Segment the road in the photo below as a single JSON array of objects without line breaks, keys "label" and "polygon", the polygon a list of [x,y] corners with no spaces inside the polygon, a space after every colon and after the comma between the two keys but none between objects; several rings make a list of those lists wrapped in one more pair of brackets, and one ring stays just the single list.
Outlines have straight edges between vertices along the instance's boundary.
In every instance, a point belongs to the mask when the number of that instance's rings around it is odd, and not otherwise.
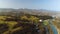
[{"label": "road", "polygon": [[49,22],[49,24],[54,34],[58,34],[58,32],[55,26],[53,24],[51,19]]}]

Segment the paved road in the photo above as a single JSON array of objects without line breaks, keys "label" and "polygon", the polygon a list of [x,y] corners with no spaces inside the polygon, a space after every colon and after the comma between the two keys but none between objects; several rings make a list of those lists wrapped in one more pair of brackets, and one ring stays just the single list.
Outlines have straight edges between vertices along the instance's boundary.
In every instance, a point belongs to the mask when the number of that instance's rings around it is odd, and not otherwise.
[{"label": "paved road", "polygon": [[53,24],[51,19],[49,22],[49,24],[54,34],[58,34],[58,32],[54,25]]}]

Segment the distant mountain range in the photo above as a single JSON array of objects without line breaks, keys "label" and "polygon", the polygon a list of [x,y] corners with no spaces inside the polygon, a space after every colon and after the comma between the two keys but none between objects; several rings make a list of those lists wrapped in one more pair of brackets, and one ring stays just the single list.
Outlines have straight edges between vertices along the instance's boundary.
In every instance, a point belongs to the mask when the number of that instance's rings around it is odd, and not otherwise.
[{"label": "distant mountain range", "polygon": [[0,8],[0,15],[4,14],[4,15],[15,12],[16,13],[24,12],[24,13],[36,15],[52,15],[50,16],[54,15],[57,15],[59,13],[57,11],[53,11],[41,9],[40,10],[32,9],[18,9],[6,8]]}]

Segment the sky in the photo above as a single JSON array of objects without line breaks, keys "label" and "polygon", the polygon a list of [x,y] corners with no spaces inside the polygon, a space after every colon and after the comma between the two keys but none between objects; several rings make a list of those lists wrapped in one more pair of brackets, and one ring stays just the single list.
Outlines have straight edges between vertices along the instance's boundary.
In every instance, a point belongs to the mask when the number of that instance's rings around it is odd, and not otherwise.
[{"label": "sky", "polygon": [[60,0],[0,0],[0,8],[16,8],[14,9],[22,8],[35,9],[44,9],[49,10],[60,11]]}]

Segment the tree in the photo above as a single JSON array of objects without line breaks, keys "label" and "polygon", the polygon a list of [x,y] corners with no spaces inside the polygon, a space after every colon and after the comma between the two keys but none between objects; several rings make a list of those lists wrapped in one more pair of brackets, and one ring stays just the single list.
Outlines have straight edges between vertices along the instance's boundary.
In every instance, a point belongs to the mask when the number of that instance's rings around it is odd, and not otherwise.
[{"label": "tree", "polygon": [[21,20],[26,21],[28,21],[28,17],[26,16],[21,16],[21,18],[20,16]]},{"label": "tree", "polygon": [[40,19],[34,16],[31,16],[29,19],[30,22],[31,20],[31,23],[35,23],[33,22],[37,23],[39,20]]}]

